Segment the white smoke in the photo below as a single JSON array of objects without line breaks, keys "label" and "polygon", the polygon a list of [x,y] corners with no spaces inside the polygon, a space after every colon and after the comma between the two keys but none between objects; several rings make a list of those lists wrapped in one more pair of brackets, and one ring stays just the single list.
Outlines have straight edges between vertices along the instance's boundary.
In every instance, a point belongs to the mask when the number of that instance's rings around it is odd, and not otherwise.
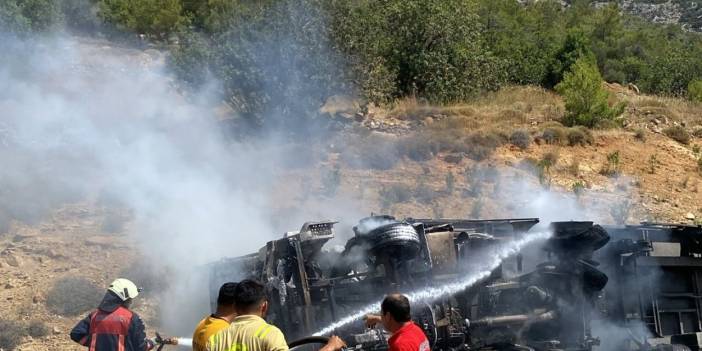
[{"label": "white smoke", "polygon": [[[213,109],[214,95],[206,92],[186,98],[178,92],[173,79],[165,69],[162,54],[117,47],[108,42],[59,35],[49,38],[18,39],[10,36],[0,36],[4,51],[0,56],[0,186],[0,224],[8,225],[10,218],[32,222],[67,202],[88,201],[125,207],[133,214],[130,237],[140,252],[150,257],[153,263],[171,267],[174,275],[168,277],[170,290],[162,292],[161,309],[163,326],[166,332],[189,333],[197,320],[208,312],[209,293],[206,278],[191,269],[224,256],[235,256],[255,251],[266,241],[281,235],[282,231],[271,224],[276,214],[270,210],[276,198],[275,187],[286,182],[280,165],[294,163],[299,155],[290,154],[275,137],[241,143],[224,140]],[[308,220],[339,217],[342,212],[357,218],[361,213],[351,202],[335,208],[324,206],[305,208],[293,214],[296,219],[308,214]],[[285,221],[291,231],[303,223]]]}]

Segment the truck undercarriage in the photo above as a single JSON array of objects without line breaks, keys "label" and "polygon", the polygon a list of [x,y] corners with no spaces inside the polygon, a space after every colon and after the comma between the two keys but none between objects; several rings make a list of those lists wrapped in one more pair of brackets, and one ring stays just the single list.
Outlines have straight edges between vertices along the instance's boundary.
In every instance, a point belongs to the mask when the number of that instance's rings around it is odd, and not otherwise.
[{"label": "truck undercarriage", "polygon": [[[549,238],[501,261],[473,284],[460,289],[413,301],[413,320],[423,328],[434,350],[596,350],[601,341],[592,331],[592,325],[605,321],[626,331],[636,322],[646,325],[644,336],[633,333],[612,350],[664,349],[674,342],[696,349],[691,336],[671,336],[700,332],[700,324],[702,260],[699,240],[702,228],[652,224],[623,227],[603,227],[591,222],[555,222],[548,225]],[[210,290],[214,295],[221,283],[249,278],[257,279],[266,285],[270,304],[268,320],[283,330],[289,341],[311,335],[359,311],[377,308],[384,294],[395,292],[405,293],[450,285],[477,271],[506,244],[533,234],[540,220],[533,218],[484,220],[436,219],[398,219],[388,216],[372,216],[361,220],[353,229],[353,235],[342,248],[328,247],[327,243],[335,237],[333,221],[307,222],[299,231],[286,233],[281,239],[270,241],[256,253],[215,262],[210,265]],[[360,320],[334,327],[331,331],[345,339],[351,349],[382,350],[387,348],[387,334],[380,329],[365,329]],[[650,285],[662,277],[674,277],[677,283],[665,286]],[[656,346],[648,340],[663,340],[666,345]],[[677,272],[652,275],[651,271],[659,268],[663,272]],[[641,289],[643,281],[649,281],[648,289]]]}]

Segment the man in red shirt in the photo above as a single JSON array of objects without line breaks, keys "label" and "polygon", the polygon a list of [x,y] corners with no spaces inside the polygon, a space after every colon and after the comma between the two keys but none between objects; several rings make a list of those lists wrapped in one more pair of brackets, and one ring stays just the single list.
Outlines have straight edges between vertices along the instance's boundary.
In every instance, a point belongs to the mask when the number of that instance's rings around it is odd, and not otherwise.
[{"label": "man in red shirt", "polygon": [[367,315],[365,319],[367,327],[372,327],[380,322],[388,332],[392,334],[388,341],[389,347],[389,351],[430,351],[429,342],[421,328],[414,323],[411,319],[409,299],[405,296],[400,294],[390,294],[385,297],[381,304],[381,315]]}]

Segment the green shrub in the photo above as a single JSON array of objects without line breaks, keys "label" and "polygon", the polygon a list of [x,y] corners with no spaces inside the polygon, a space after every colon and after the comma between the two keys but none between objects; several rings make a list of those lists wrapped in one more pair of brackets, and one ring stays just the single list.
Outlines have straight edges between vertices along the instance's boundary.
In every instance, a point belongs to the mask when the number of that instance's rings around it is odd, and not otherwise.
[{"label": "green shrub", "polygon": [[[365,81],[386,77],[381,85],[387,87],[376,91],[364,91],[365,96],[374,100],[388,100],[387,95],[402,96],[414,95],[435,102],[447,102],[463,100],[483,91],[497,89],[504,80],[503,62],[490,53],[482,34],[482,27],[471,0],[448,0],[435,2],[419,0],[388,0],[390,1],[332,2],[330,19],[331,33],[334,41],[349,58],[348,62],[357,62],[352,67],[356,75]],[[386,79],[390,79],[395,87],[389,89]],[[367,90],[373,84],[361,84]]]},{"label": "green shrub", "polygon": [[687,89],[687,93],[688,97],[690,100],[702,103],[702,80],[700,79],[696,79],[689,82]]},{"label": "green shrub", "polygon": [[180,0],[141,0],[137,1],[127,0],[99,0],[99,16],[106,22],[127,30],[143,34],[149,34],[163,39],[169,34],[175,32],[185,24],[187,20],[182,14],[182,5]]},{"label": "green shrub", "polygon": [[13,350],[21,343],[21,338],[25,335],[25,331],[21,324],[17,322],[10,320],[0,319],[0,349],[7,350]]},{"label": "green shrub", "polygon": [[531,137],[528,131],[522,130],[515,130],[510,136],[510,142],[514,145],[523,150],[527,149],[531,143]]},{"label": "green shrub", "polygon": [[563,80],[556,86],[556,90],[562,95],[565,101],[566,113],[564,120],[564,124],[570,126],[579,125],[592,128],[603,121],[607,120],[611,120],[618,116],[624,111],[624,104],[619,104],[613,108],[609,106],[608,101],[609,94],[602,86],[602,80],[596,64],[589,59],[583,58],[577,60],[571,68],[565,75]]},{"label": "green shrub", "polygon": [[51,312],[62,315],[75,316],[96,307],[104,292],[87,279],[80,277],[67,277],[57,280],[47,294],[46,303],[47,307]]},{"label": "green shrub", "polygon": [[670,138],[680,143],[685,145],[689,144],[690,140],[690,135],[683,126],[674,126],[664,129],[664,134]]},{"label": "green shrub", "polygon": [[692,135],[697,138],[702,138],[702,128],[699,128],[694,131],[693,131]]},{"label": "green shrub", "polygon": [[44,322],[35,320],[35,321],[30,322],[30,323],[27,328],[27,330],[28,334],[34,338],[40,338],[48,335],[50,331],[48,326]]},{"label": "green shrub", "polygon": [[581,181],[576,181],[572,186],[572,192],[578,197],[579,197],[583,194],[585,190],[585,186],[583,182]]},{"label": "green shrub", "polygon": [[48,31],[53,29],[60,25],[63,21],[63,13],[61,10],[61,1],[57,0],[5,0],[0,2],[0,30],[18,33],[23,33],[31,31],[42,32]]},{"label": "green shrub", "polygon": [[607,162],[600,172],[603,175],[610,176],[614,176],[620,173],[620,155],[618,150],[611,153],[607,154]]},{"label": "green shrub", "polygon": [[653,154],[649,157],[648,162],[649,170],[648,170],[650,174],[655,174],[656,169],[659,164],[659,162],[656,155],[654,154]]}]

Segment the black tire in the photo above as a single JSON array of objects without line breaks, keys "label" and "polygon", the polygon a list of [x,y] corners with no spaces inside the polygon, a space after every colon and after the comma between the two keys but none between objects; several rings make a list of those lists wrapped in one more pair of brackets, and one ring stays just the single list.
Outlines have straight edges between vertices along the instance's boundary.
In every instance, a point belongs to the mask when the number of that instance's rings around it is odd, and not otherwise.
[{"label": "black tire", "polygon": [[376,228],[368,233],[366,237],[373,250],[381,249],[387,246],[400,245],[414,245],[419,246],[420,242],[419,236],[413,226],[405,223],[390,223]]},{"label": "black tire", "polygon": [[553,249],[562,250],[576,250],[580,251],[586,248],[593,251],[600,249],[609,242],[610,236],[606,230],[599,225],[593,225],[592,222],[555,222],[551,224],[554,231],[554,237],[549,240],[549,244]]},{"label": "black tire", "polygon": [[292,349],[303,345],[312,344],[326,344],[330,339],[329,337],[321,336],[309,336],[311,337],[307,337],[293,341],[288,344],[289,349]]}]

